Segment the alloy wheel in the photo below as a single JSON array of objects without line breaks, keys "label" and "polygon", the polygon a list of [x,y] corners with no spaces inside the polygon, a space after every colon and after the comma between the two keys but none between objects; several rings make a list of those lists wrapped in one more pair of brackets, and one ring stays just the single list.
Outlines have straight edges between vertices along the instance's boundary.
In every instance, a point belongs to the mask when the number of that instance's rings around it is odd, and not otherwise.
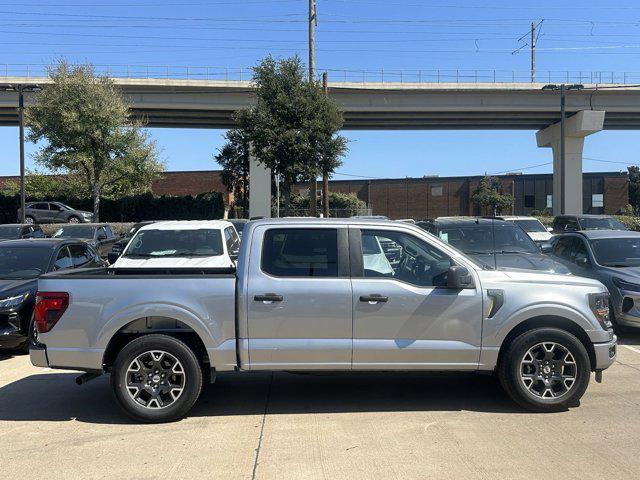
[{"label": "alloy wheel", "polygon": [[557,399],[566,396],[575,384],[577,379],[577,366],[574,356],[569,349],[559,343],[551,342],[543,342],[533,346],[525,353],[520,363],[520,380],[527,390],[535,396],[544,399]]},{"label": "alloy wheel", "polygon": [[174,404],[179,399],[183,392],[186,384],[186,377],[184,369],[180,361],[173,355],[167,352],[159,350],[151,350],[138,355],[129,366],[126,373],[126,389],[129,395],[135,402],[148,409],[162,409]]}]

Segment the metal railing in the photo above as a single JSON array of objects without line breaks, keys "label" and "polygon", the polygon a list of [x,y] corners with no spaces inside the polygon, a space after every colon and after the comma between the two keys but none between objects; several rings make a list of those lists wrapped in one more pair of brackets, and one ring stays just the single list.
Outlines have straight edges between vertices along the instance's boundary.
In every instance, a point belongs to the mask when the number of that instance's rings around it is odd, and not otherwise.
[{"label": "metal railing", "polygon": [[[531,75],[529,71],[489,69],[419,69],[415,70],[379,69],[360,70],[356,69],[327,69],[317,68],[319,81],[323,72],[327,72],[330,82],[367,83],[392,83],[396,84],[449,83],[531,83]],[[94,68],[97,74],[117,78],[207,80],[230,81],[251,81],[253,71],[251,67],[185,66],[126,64],[112,64],[108,65],[94,64]],[[536,83],[579,83],[602,84],[640,84],[640,72],[550,70],[536,72]],[[0,64],[0,77],[16,77],[41,78],[48,75],[49,65],[41,64]]]}]

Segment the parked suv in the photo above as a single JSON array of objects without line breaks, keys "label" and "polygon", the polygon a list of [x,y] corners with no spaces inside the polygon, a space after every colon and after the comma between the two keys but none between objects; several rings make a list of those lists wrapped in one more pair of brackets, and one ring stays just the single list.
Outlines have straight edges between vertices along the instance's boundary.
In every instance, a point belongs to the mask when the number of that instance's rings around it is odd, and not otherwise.
[{"label": "parked suv", "polygon": [[625,225],[613,217],[608,215],[561,215],[555,217],[553,223],[553,234],[571,231],[592,230],[629,230]]},{"label": "parked suv", "polygon": [[[40,223],[87,223],[93,221],[93,213],[74,209],[60,202],[33,202],[26,204],[25,211],[25,223],[31,224]],[[22,217],[20,208],[18,211],[18,218]]]},{"label": "parked suv", "polygon": [[62,227],[52,235],[52,238],[74,238],[84,240],[96,249],[102,258],[106,258],[108,253],[111,249],[112,245],[120,238],[112,233],[111,227],[107,224],[102,223],[100,224],[76,225],[68,225]]},{"label": "parked suv", "polygon": [[43,238],[46,236],[40,227],[41,226],[28,224],[5,224],[0,226],[0,241],[33,238]]},{"label": "parked suv", "polygon": [[526,232],[532,240],[538,244],[542,244],[551,240],[553,236],[550,232],[552,229],[544,226],[537,218],[529,216],[502,216],[494,218],[507,221],[516,224]]}]

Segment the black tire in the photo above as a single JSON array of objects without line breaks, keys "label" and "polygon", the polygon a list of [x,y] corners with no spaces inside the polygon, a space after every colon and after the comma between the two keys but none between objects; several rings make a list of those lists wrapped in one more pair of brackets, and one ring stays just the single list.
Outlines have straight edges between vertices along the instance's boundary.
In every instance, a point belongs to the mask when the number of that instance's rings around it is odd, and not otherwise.
[{"label": "black tire", "polygon": [[[523,333],[513,340],[502,357],[497,371],[500,382],[506,392],[516,403],[529,410],[537,412],[549,412],[562,411],[577,404],[587,388],[590,378],[591,366],[589,356],[583,344],[572,333],[556,328],[538,328]],[[558,368],[575,377],[573,381],[563,382],[552,376],[558,363],[552,358],[549,362],[554,363],[552,372],[547,371],[546,349],[552,345],[557,345],[554,355],[559,355],[564,363],[565,358],[573,359],[574,364]],[[529,352],[538,352],[541,347],[544,358],[540,360]],[[565,350],[573,357],[562,357]],[[529,375],[532,379],[521,377],[521,373]],[[534,374],[529,373],[531,368],[535,369]],[[543,375],[551,373],[545,380]],[[524,382],[530,382],[528,387]],[[570,382],[570,387],[565,386]]]},{"label": "black tire", "polygon": [[81,223],[81,218],[75,215],[71,215],[67,220],[68,223],[74,224]]},{"label": "black tire", "polygon": [[25,342],[22,344],[21,348],[25,353],[29,353],[30,345],[37,343],[37,333],[34,315],[32,314],[26,328],[25,334],[26,338]]},{"label": "black tire", "polygon": [[35,217],[31,216],[32,215],[29,215],[25,216],[25,221],[27,224],[31,224],[35,225],[37,223]]},{"label": "black tire", "polygon": [[[128,415],[139,421],[147,423],[158,423],[175,421],[183,417],[192,407],[199,397],[202,387],[202,369],[193,351],[184,343],[178,339],[166,335],[156,334],[150,334],[135,339],[128,343],[119,353],[113,366],[111,374],[111,382],[118,403]],[[149,354],[152,350],[164,352],[181,364],[181,369],[184,373],[181,392],[179,397],[166,406],[160,407],[157,401],[153,403],[159,407],[152,408],[141,403],[144,399],[140,397],[140,401],[135,400],[127,387],[128,371],[131,366],[140,356]],[[144,395],[152,395],[146,390],[152,387],[144,387]],[[132,375],[131,370],[128,375]]]}]

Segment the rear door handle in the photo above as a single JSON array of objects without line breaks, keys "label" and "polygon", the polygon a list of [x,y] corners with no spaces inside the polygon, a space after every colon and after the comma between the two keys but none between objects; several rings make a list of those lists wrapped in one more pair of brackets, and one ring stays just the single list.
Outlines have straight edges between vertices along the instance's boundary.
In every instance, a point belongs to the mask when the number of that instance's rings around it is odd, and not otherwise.
[{"label": "rear door handle", "polygon": [[364,296],[360,296],[360,301],[363,302],[387,302],[389,297],[381,295],[377,294],[371,294],[373,295]]},{"label": "rear door handle", "polygon": [[276,294],[272,293],[265,293],[267,294],[259,295],[255,295],[254,297],[254,301],[265,302],[279,302],[283,301],[283,296],[281,295]]}]

